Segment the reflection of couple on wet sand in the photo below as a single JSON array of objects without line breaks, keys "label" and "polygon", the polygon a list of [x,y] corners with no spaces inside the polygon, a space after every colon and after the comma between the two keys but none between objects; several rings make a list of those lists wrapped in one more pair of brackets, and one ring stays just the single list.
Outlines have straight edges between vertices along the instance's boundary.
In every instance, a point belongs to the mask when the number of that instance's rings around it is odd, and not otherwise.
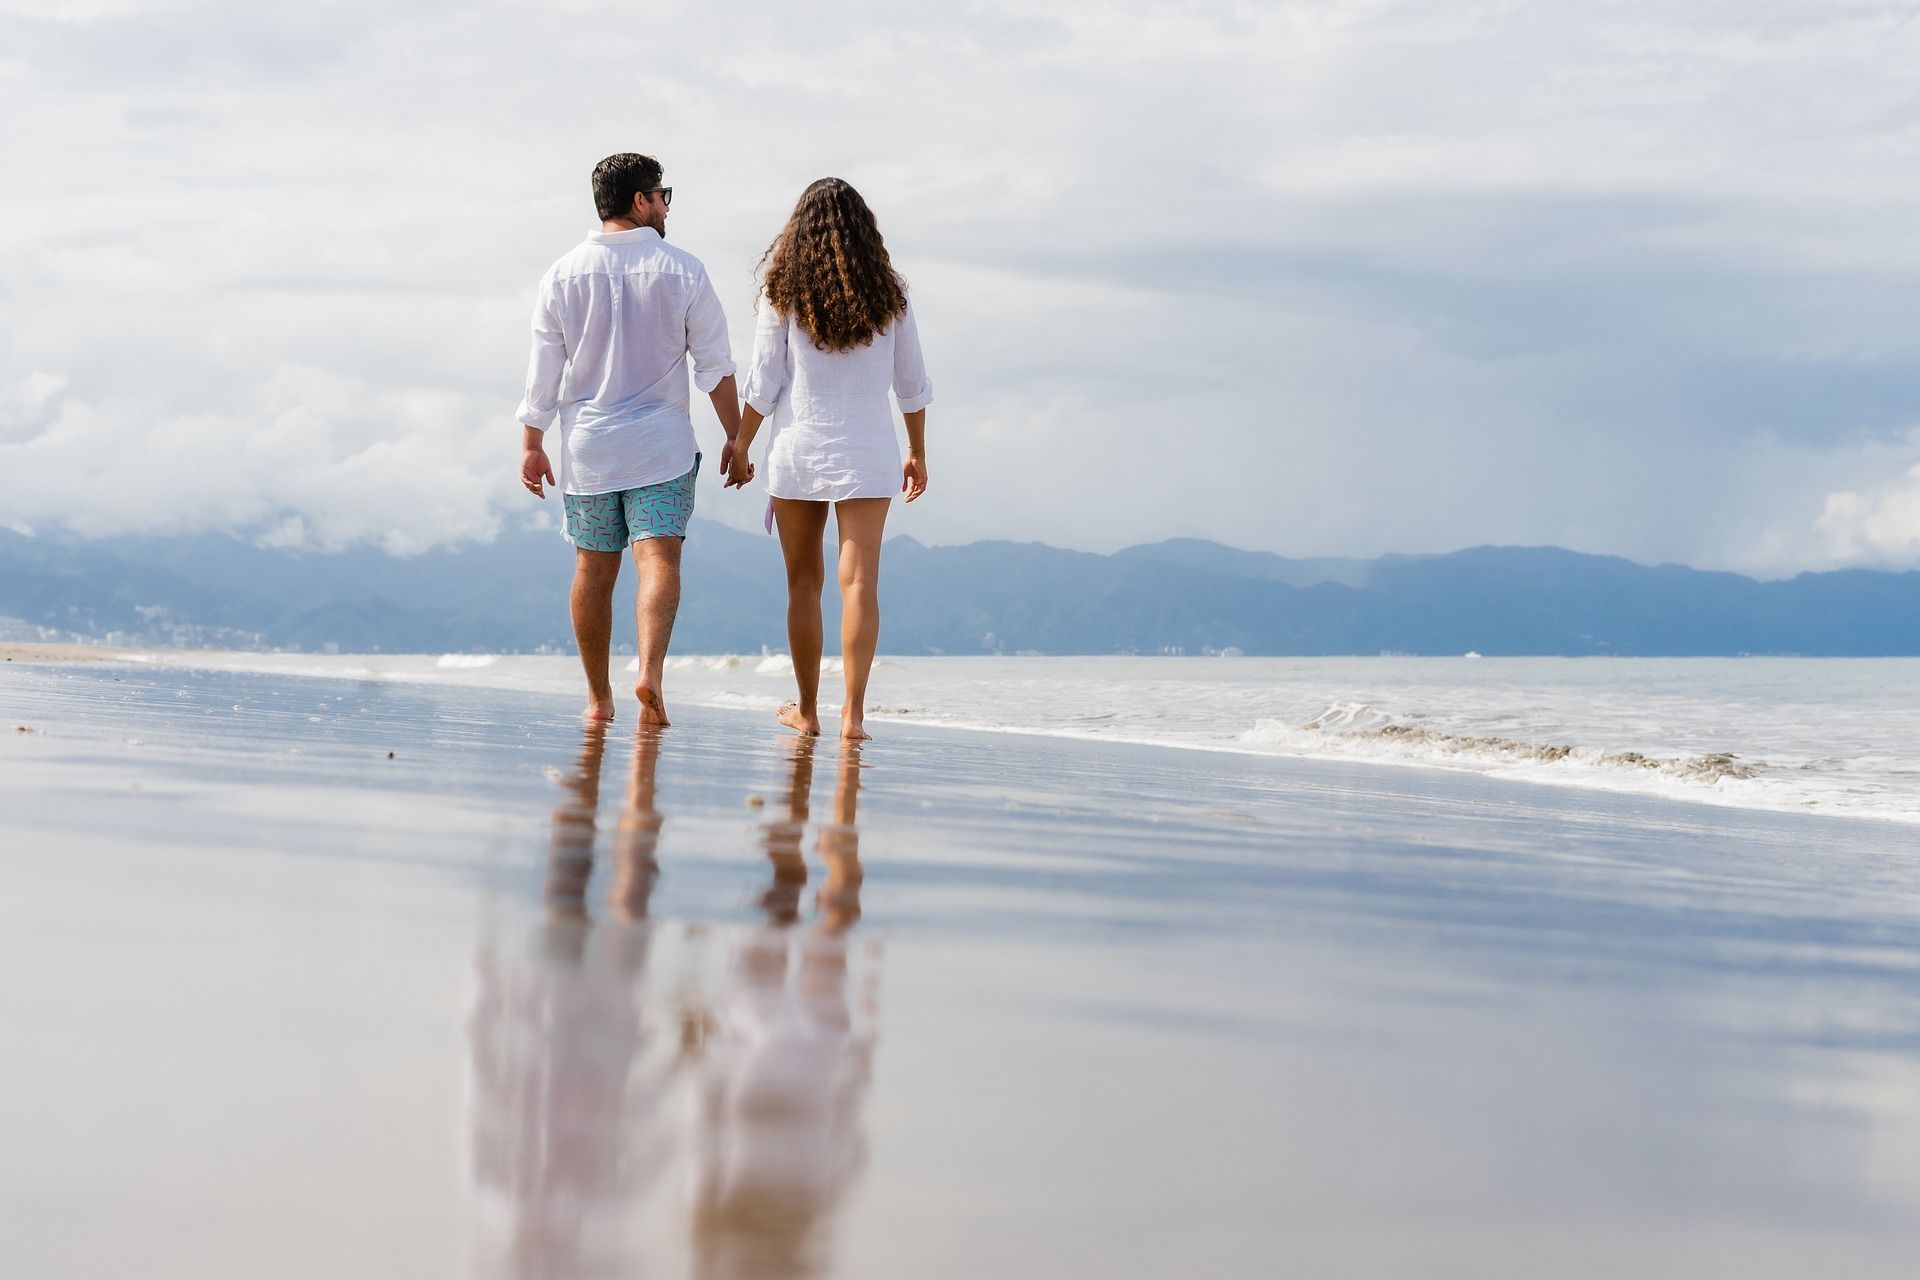
[{"label": "reflection of couple on wet sand", "polygon": [[860,1116],[870,1080],[873,1048],[871,989],[865,991],[859,1031],[850,994],[848,934],[859,917],[862,875],[855,816],[861,764],[857,742],[841,746],[831,823],[816,823],[818,853],[826,868],[811,929],[799,930],[807,871],[803,848],[813,770],[814,742],[793,739],[785,805],[763,829],[773,880],[761,899],[767,922],[745,933],[734,953],[734,967],[703,1036],[693,1171],[696,1273],[719,1276],[784,1276],[805,1273],[822,1262],[820,1232],[866,1161]]},{"label": "reflection of couple on wet sand", "polygon": [[[492,936],[482,948],[471,1028],[473,1174],[486,1214],[483,1249],[492,1270],[514,1275],[583,1276],[632,1266],[640,1258],[642,1225],[667,1166],[680,1163],[690,1195],[687,1241],[701,1276],[809,1274],[821,1266],[835,1210],[864,1162],[860,1120],[873,1052],[871,991],[854,996],[848,936],[859,916],[860,866],[856,815],[861,763],[856,742],[842,745],[830,822],[809,823],[815,739],[788,739],[787,784],[761,833],[771,875],[761,896],[764,923],[740,930],[704,925],[680,929],[649,919],[663,819],[654,799],[661,735],[645,727],[636,734],[632,770],[604,869],[597,867],[599,784],[606,748],[606,726],[589,725],[576,770],[562,781],[568,797],[553,814],[544,921],[532,945],[519,952]],[[810,927],[803,926],[807,828],[812,824],[825,873]]]},{"label": "reflection of couple on wet sand", "polygon": [[[611,720],[615,707],[608,668],[614,586],[629,547],[637,572],[638,715],[642,724],[666,725],[663,669],[680,597],[681,549],[692,512],[700,460],[689,412],[687,361],[724,429],[724,487],[746,487],[757,475],[749,454],[763,420],[771,423],[765,455],[769,529],[777,521],[788,586],[787,626],[799,697],[777,712],[783,725],[817,735],[825,529],[830,505],[836,521],[845,683],[840,735],[863,739],[866,687],[879,634],[878,572],[885,521],[894,494],[913,501],[926,490],[925,415],[932,396],[904,278],[895,271],[871,210],[851,184],[829,177],[808,186],[764,256],[754,347],[741,410],[724,314],[701,261],[665,241],[672,191],[653,157],[624,152],[604,159],[592,174],[600,228],[548,270],[536,294],[528,387],[518,415],[524,429],[520,483],[540,498],[551,483],[562,492],[565,535],[576,549],[570,613],[589,688],[588,719]],[[890,389],[903,417],[909,448],[903,462],[889,406]],[[558,421],[558,476],[544,446],[545,432]]]}]

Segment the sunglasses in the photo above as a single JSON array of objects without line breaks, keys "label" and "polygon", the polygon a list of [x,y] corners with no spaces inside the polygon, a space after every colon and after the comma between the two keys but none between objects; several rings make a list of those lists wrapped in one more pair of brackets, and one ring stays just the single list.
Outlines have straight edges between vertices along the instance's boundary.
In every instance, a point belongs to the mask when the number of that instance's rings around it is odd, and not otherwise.
[{"label": "sunglasses", "polygon": [[656,188],[650,189],[649,194],[657,194],[661,196],[663,205],[670,208],[674,189],[670,186]]}]

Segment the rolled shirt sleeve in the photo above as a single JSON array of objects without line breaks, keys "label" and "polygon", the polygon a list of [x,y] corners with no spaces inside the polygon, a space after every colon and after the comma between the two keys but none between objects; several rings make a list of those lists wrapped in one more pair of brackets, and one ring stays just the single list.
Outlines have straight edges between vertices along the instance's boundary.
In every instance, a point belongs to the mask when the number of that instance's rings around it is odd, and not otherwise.
[{"label": "rolled shirt sleeve", "polygon": [[895,326],[893,387],[901,413],[911,413],[925,408],[933,398],[932,384],[926,370],[911,301]]},{"label": "rolled shirt sleeve", "polygon": [[788,325],[784,316],[763,295],[757,308],[755,338],[745,391],[746,403],[764,418],[772,415],[784,391],[787,374]]},{"label": "rolled shirt sleeve", "polygon": [[693,292],[687,315],[687,348],[693,360],[695,385],[702,394],[711,393],[722,380],[735,372],[724,312],[709,279],[703,274]]},{"label": "rolled shirt sleeve", "polygon": [[524,397],[518,409],[517,420],[525,426],[546,430],[556,415],[568,357],[563,327],[558,315],[558,287],[550,271],[542,280],[537,291],[532,318],[532,347]]}]

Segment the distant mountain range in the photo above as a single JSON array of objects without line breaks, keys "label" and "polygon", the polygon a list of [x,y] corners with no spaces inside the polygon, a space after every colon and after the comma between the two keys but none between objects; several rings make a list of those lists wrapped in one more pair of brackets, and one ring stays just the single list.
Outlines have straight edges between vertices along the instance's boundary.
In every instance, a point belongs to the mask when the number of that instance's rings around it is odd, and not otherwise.
[{"label": "distant mountain range", "polygon": [[[1006,541],[933,548],[901,536],[888,542],[882,565],[883,651],[897,654],[1126,653],[1603,655],[1920,656],[1920,572],[1833,571],[1773,583],[1670,565],[1654,567],[1551,548],[1482,547],[1442,555],[1296,560],[1184,538],[1099,555]],[[571,652],[567,605],[571,550],[551,531],[508,532],[494,542],[399,559],[366,549],[327,554],[263,548],[223,535],[86,542],[0,533],[0,638],[384,652]],[[685,595],[674,644],[681,653],[784,650],[784,579],[774,539],[698,520],[685,548]],[[837,605],[830,579],[827,597],[829,651],[836,647]],[[630,620],[631,566],[622,581],[621,618]]]}]

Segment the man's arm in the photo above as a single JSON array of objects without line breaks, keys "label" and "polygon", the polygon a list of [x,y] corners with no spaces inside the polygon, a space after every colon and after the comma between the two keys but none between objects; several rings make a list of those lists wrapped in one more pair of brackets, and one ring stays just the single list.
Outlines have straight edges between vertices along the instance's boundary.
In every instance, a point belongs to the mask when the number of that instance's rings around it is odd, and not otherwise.
[{"label": "man's arm", "polygon": [[730,472],[741,428],[741,414],[735,377],[728,373],[708,394],[727,437],[720,459],[720,468],[723,473]]},{"label": "man's arm", "polygon": [[537,497],[544,499],[544,484],[557,484],[548,455],[544,452],[543,441],[544,433],[541,429],[523,424],[523,454],[521,466],[521,480],[523,485]]},{"label": "man's arm", "polygon": [[543,447],[544,431],[556,415],[567,359],[564,333],[555,309],[550,276],[542,280],[537,292],[532,321],[532,346],[526,388],[517,416],[523,427],[523,452],[520,481],[535,496],[544,498],[543,483],[555,483],[554,473]]},{"label": "man's arm", "polygon": [[695,385],[710,398],[726,436],[720,464],[723,471],[729,466],[739,425],[739,401],[724,312],[709,280],[703,275],[699,281],[688,309],[686,323],[687,350],[692,360]]}]

